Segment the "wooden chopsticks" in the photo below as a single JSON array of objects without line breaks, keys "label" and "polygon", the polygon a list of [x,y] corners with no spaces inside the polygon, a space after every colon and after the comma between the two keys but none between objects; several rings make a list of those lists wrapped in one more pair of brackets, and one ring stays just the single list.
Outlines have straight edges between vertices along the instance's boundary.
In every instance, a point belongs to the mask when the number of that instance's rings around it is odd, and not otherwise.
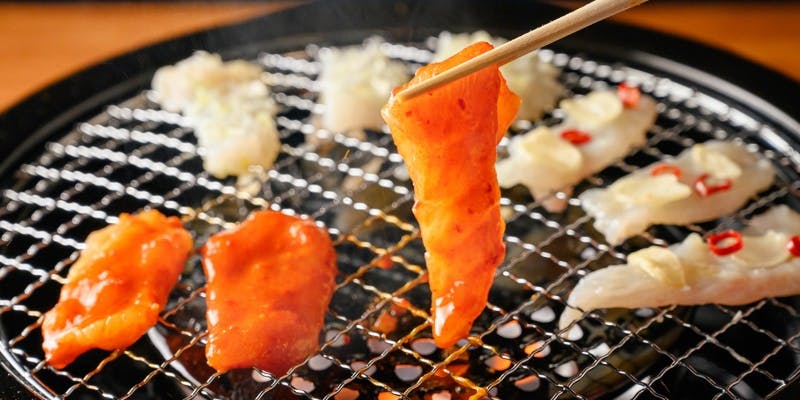
[{"label": "wooden chopsticks", "polygon": [[642,4],[648,0],[594,0],[588,4],[544,25],[491,50],[452,68],[437,76],[408,87],[396,95],[403,99],[409,99],[491,65],[503,65],[525,54],[529,53],[599,21],[632,7]]}]

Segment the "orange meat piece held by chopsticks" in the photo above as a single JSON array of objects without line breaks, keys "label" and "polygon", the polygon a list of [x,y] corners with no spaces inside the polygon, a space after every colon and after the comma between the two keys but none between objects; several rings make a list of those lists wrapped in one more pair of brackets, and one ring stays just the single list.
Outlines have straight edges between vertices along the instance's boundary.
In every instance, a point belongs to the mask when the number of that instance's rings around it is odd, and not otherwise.
[{"label": "orange meat piece held by chopsticks", "polygon": [[157,211],[151,210],[134,215],[121,214],[118,223],[91,233],[86,240],[86,248],[70,269],[56,306],[45,314],[42,327],[44,352],[48,364],[62,369],[87,350],[95,348],[107,350],[123,349],[134,343],[155,323],[182,271],[193,244],[191,236],[183,227],[178,217],[166,217]]},{"label": "orange meat piece held by chopsticks", "polygon": [[301,362],[318,348],[318,338],[324,322],[324,315],[335,287],[336,255],[329,235],[312,221],[272,211],[260,211],[252,214],[239,227],[212,236],[203,248],[203,263],[207,279],[207,306],[208,338],[206,354],[209,365],[221,372],[237,368],[257,367],[278,376],[282,375],[291,367]]},{"label": "orange meat piece held by chopsticks", "polygon": [[[520,103],[519,97],[510,92],[497,67],[491,66],[436,89],[409,99],[393,97],[382,111],[398,149],[406,164],[414,187],[415,199],[414,214],[420,226],[432,294],[433,334],[438,347],[449,347],[468,335],[473,322],[484,308],[495,270],[504,257],[505,247],[502,239],[505,226],[500,214],[499,204],[500,194],[494,166],[496,159],[496,146],[515,116]],[[403,87],[395,89],[395,94],[407,86],[427,79],[491,49],[491,44],[483,42],[470,46],[445,61],[420,68],[413,79]]]}]

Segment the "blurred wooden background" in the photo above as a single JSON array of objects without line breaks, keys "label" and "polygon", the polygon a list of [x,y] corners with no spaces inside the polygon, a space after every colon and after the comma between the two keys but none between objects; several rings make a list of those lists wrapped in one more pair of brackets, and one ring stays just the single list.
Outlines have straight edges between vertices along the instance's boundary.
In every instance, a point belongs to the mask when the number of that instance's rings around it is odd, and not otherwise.
[{"label": "blurred wooden background", "polygon": [[[12,3],[0,3],[0,111],[46,85],[87,66],[118,54],[177,35],[237,21],[284,8],[296,2],[198,3]],[[619,20],[683,36],[729,50],[773,68],[800,81],[800,2],[719,1],[705,2],[661,2],[654,0],[616,18]],[[559,2],[570,5],[579,5],[583,2]]]}]

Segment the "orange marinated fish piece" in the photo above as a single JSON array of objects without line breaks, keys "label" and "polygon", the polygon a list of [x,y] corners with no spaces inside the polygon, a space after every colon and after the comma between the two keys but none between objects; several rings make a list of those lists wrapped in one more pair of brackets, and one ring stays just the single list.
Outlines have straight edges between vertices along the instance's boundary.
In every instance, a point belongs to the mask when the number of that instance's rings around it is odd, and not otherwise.
[{"label": "orange marinated fish piece", "polygon": [[[484,308],[495,270],[504,257],[505,247],[502,239],[505,226],[500,214],[499,202],[500,196],[495,170],[496,146],[515,116],[520,103],[520,98],[510,91],[496,66],[492,66],[411,99],[392,98],[382,111],[399,151],[406,164],[414,186],[415,200],[414,211],[426,250],[426,260],[432,297],[433,333],[438,347],[449,347],[468,335],[473,322]],[[395,89],[395,93],[407,86],[431,77],[491,49],[491,44],[483,42],[469,46],[448,60],[420,68],[413,79],[403,87]]]},{"label": "orange marinated fish piece", "polygon": [[318,338],[324,322],[324,315],[334,290],[337,270],[335,252],[329,235],[312,221],[272,211],[260,211],[252,213],[238,228],[213,235],[203,248],[203,263],[207,279],[207,306],[208,338],[206,354],[209,365],[221,372],[237,368],[257,367],[276,375],[281,376],[291,367],[301,362],[318,348]]},{"label": "orange marinated fish piece", "polygon": [[57,368],[64,368],[85,351],[95,348],[107,350],[123,349],[134,343],[157,321],[158,315],[165,305],[169,294],[178,279],[193,245],[191,236],[183,227],[178,217],[166,217],[157,211],[152,210],[133,215],[121,214],[117,223],[91,233],[86,240],[86,248],[70,269],[56,306],[45,314],[42,327],[44,353],[48,363]]}]

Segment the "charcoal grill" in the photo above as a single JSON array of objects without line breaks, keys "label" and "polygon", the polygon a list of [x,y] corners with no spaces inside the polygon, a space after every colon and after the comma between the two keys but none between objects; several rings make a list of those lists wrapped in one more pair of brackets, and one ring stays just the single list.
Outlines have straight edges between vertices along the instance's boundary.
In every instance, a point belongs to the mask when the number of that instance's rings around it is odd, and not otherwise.
[{"label": "charcoal grill", "polygon": [[[367,131],[362,139],[317,129],[312,122],[321,107],[316,103],[314,55],[319,47],[359,43],[375,34],[387,41],[382,50],[413,68],[430,60],[431,37],[443,30],[468,31],[483,28],[508,38],[564,13],[561,9],[519,2],[340,1],[316,3],[242,24],[206,32],[134,52],[58,83],[0,116],[0,191],[0,364],[30,393],[44,399],[149,399],[198,398],[269,399],[470,398],[659,398],[758,399],[792,392],[800,370],[800,305],[797,298],[767,299],[740,308],[717,305],[589,312],[571,332],[557,332],[555,323],[571,287],[590,270],[625,261],[626,254],[649,245],[674,243],[690,232],[706,233],[740,225],[772,204],[788,204],[797,209],[800,166],[798,112],[796,83],[716,50],[629,27],[603,23],[540,52],[541,57],[564,70],[560,78],[572,96],[627,80],[658,100],[659,117],[644,146],[578,186],[573,194],[555,193],[570,204],[564,214],[550,214],[520,189],[505,190],[501,201],[507,221],[507,256],[497,272],[490,298],[469,339],[446,351],[431,347],[422,243],[410,209],[413,194],[389,135],[384,131]],[[255,370],[217,374],[204,365],[203,348],[205,337],[203,277],[197,257],[191,260],[157,326],[130,348],[113,352],[92,351],[62,371],[42,363],[40,315],[54,305],[61,284],[89,232],[116,221],[116,215],[150,206],[181,218],[200,244],[211,234],[234,225],[252,210],[266,208],[310,216],[328,229],[335,241],[341,272],[317,353],[282,377]],[[772,161],[779,172],[776,184],[731,217],[686,227],[655,227],[617,247],[608,246],[581,211],[577,195],[588,187],[605,186],[623,174],[711,138],[737,141]],[[277,164],[242,189],[232,179],[218,180],[203,172],[192,132],[181,116],[158,109],[146,88],[155,68],[188,56],[195,48],[258,61],[282,111],[277,118],[283,145]],[[393,318],[398,328],[384,333],[377,328],[378,318]],[[532,127],[529,121],[517,121],[511,128],[516,134]],[[556,109],[542,123],[557,123],[563,115]]]}]

